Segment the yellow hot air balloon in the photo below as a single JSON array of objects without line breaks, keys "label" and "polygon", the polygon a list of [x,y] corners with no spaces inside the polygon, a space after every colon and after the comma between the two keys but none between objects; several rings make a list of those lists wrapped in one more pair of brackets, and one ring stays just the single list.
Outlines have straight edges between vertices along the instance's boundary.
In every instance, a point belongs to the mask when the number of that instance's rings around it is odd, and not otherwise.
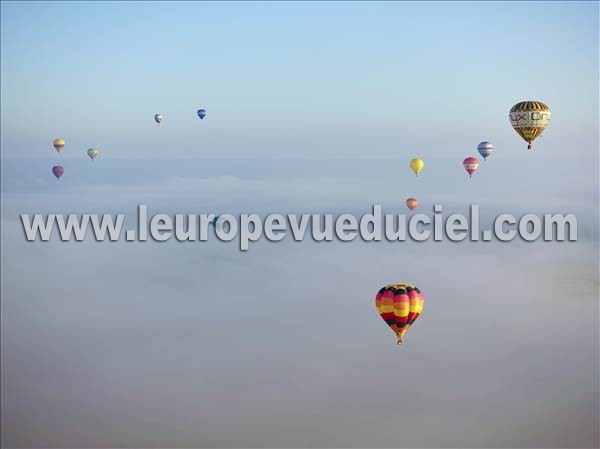
[{"label": "yellow hot air balloon", "polygon": [[531,143],[542,133],[549,123],[550,115],[550,109],[545,104],[538,101],[533,101],[523,101],[518,103],[512,107],[509,113],[509,119],[513,128],[528,144],[528,149],[532,149]]},{"label": "yellow hot air balloon", "polygon": [[410,167],[414,173],[418,176],[420,172],[421,172],[425,165],[423,160],[419,158],[415,158],[410,161]]},{"label": "yellow hot air balloon", "polygon": [[61,138],[57,138],[53,140],[53,145],[57,152],[59,153],[63,150],[65,143],[65,141]]}]

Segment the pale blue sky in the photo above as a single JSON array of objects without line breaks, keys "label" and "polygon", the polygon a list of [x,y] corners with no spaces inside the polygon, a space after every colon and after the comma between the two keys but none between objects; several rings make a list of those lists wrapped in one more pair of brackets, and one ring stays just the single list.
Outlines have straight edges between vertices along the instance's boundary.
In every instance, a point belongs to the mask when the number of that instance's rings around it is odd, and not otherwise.
[{"label": "pale blue sky", "polygon": [[[22,3],[2,2],[1,133],[1,355],[2,447],[599,447],[598,238],[598,3],[355,3]],[[257,242],[242,254],[236,242],[25,242],[19,213],[129,213],[128,228],[139,203],[148,203],[150,212],[365,213],[378,201],[389,212],[403,213],[406,196],[419,198],[419,212],[431,214],[433,203],[443,203],[445,216],[479,203],[485,228],[498,213],[576,213],[579,235],[578,242],[371,242]],[[393,282],[415,283],[425,294],[425,310],[400,347],[376,312],[372,298],[382,285]],[[509,125],[509,107],[523,99],[543,100],[553,110],[550,125],[530,152]],[[496,145],[493,154],[470,180],[461,165],[483,139]],[[419,179],[408,170],[408,160],[419,153],[427,164]],[[59,135],[68,141],[63,154],[57,155],[50,143]],[[60,162],[66,173],[57,183],[49,169]],[[93,163],[84,153],[91,145],[102,152]],[[194,115],[200,105],[209,111],[203,122]],[[152,118],[157,111],[166,117],[158,128]]]},{"label": "pale blue sky", "polygon": [[[418,152],[429,158],[460,156],[482,140],[490,140],[500,148],[522,149],[522,143],[508,124],[507,111],[517,101],[533,98],[547,102],[553,111],[552,124],[538,144],[546,155],[568,153],[590,156],[589,144],[597,138],[598,102],[598,3],[324,3],[25,3],[2,2],[2,156],[37,157],[46,153],[49,140],[59,135],[67,139],[66,158],[90,146],[100,147],[104,158],[242,157],[406,157]],[[208,117],[202,124],[194,115],[198,105],[208,109]],[[159,133],[151,117],[158,111],[166,116]]]}]

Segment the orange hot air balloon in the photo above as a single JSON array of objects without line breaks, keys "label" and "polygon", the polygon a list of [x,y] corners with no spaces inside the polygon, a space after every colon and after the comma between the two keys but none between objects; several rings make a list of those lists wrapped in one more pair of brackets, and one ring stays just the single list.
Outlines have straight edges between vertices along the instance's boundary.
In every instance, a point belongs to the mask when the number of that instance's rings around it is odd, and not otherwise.
[{"label": "orange hot air balloon", "polygon": [[418,205],[418,203],[417,199],[411,197],[406,200],[406,206],[411,210],[415,209]]},{"label": "orange hot air balloon", "polygon": [[380,289],[376,296],[375,301],[377,310],[382,318],[394,332],[398,339],[398,344],[402,344],[402,340],[404,335],[413,323],[415,322],[422,312],[424,303],[424,294],[416,287],[411,285],[401,284],[390,284]]}]

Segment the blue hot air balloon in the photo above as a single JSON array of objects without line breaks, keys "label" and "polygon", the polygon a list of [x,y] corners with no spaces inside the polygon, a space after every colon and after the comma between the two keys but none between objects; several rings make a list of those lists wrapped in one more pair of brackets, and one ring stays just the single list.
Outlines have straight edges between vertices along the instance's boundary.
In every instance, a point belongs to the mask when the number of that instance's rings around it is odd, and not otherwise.
[{"label": "blue hot air balloon", "polygon": [[481,142],[478,146],[478,150],[481,155],[484,159],[484,160],[489,156],[490,156],[493,150],[493,146],[491,143],[487,142],[483,141],[485,142]]},{"label": "blue hot air balloon", "polygon": [[204,119],[206,115],[207,114],[205,109],[198,109],[197,112],[197,114],[200,119]]}]

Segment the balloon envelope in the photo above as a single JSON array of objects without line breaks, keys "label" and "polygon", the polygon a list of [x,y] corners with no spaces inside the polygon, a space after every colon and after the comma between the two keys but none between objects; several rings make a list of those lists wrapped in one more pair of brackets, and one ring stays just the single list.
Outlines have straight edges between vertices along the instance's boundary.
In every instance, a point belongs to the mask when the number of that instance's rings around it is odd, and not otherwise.
[{"label": "balloon envelope", "polygon": [[463,161],[463,165],[465,169],[468,173],[470,177],[477,170],[479,166],[479,161],[477,158],[473,157],[468,157]]},{"label": "balloon envelope", "polygon": [[64,167],[62,166],[55,166],[52,168],[52,172],[57,179],[58,180],[63,175],[64,171]]},{"label": "balloon envelope", "polygon": [[406,200],[406,204],[409,209],[412,210],[416,208],[418,204],[418,203],[417,199],[411,197]]},{"label": "balloon envelope", "polygon": [[94,148],[89,148],[87,151],[87,155],[93,160],[99,155],[99,150],[98,150]]},{"label": "balloon envelope", "polygon": [[421,172],[425,165],[423,160],[419,158],[415,158],[411,160],[409,164],[411,169],[417,176]]},{"label": "balloon envelope", "polygon": [[163,116],[160,114],[156,114],[155,116],[154,114],[154,119],[157,124],[160,124],[163,120]]},{"label": "balloon envelope", "polygon": [[198,109],[197,114],[200,119],[204,119],[207,113],[205,109]]},{"label": "balloon envelope", "polygon": [[548,126],[550,118],[550,110],[548,106],[538,101],[529,100],[516,103],[511,109],[509,113],[509,119],[513,128],[528,144],[528,149],[532,148],[532,143],[545,129]]},{"label": "balloon envelope", "polygon": [[381,317],[395,333],[398,339],[398,344],[402,344],[402,338],[409,328],[415,322],[422,312],[424,303],[424,295],[417,287],[405,284],[390,284],[380,289],[375,298],[375,302],[377,311]]},{"label": "balloon envelope", "polygon": [[493,146],[491,143],[487,142],[483,141],[485,142],[481,142],[478,146],[478,150],[481,155],[484,159],[485,160],[493,151]]},{"label": "balloon envelope", "polygon": [[53,140],[53,145],[57,152],[59,153],[63,150],[65,143],[65,141],[61,138],[57,138]]}]

